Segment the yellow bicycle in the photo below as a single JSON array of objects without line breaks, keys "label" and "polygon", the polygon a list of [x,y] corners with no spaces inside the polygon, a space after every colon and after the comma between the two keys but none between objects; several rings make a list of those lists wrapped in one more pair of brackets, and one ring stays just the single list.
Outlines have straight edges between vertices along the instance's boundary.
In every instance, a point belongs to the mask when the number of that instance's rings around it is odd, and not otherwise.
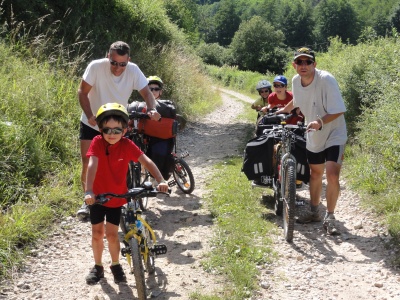
[{"label": "yellow bicycle", "polygon": [[160,192],[155,189],[150,182],[145,182],[142,186],[130,189],[127,193],[123,194],[106,193],[97,195],[96,198],[99,204],[103,204],[109,201],[110,197],[125,198],[127,201],[127,205],[122,207],[120,223],[120,227],[124,234],[124,246],[121,250],[122,257],[126,257],[130,269],[130,273],[134,275],[136,283],[137,292],[139,300],[143,300],[147,299],[147,295],[145,281],[145,271],[149,274],[155,273],[155,256],[167,253],[167,246],[162,244],[157,244],[155,233],[140,210],[139,199],[142,197],[154,197]]}]

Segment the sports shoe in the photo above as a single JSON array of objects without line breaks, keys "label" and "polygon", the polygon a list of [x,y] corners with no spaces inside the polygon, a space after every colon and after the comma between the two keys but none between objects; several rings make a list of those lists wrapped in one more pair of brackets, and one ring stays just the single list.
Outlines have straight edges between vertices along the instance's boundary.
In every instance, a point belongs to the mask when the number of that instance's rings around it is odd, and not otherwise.
[{"label": "sports shoe", "polygon": [[323,223],[323,227],[327,234],[330,235],[335,235],[340,234],[335,225],[336,221],[334,215],[329,215],[327,216],[326,216]]},{"label": "sports shoe", "polygon": [[104,278],[104,267],[102,266],[95,265],[91,270],[87,276],[86,279],[87,284],[94,284],[100,281],[101,278]]},{"label": "sports shoe", "polygon": [[88,205],[84,202],[80,208],[77,212],[77,215],[78,219],[82,221],[90,217],[90,211]]},{"label": "sports shoe", "polygon": [[304,224],[306,223],[315,222],[319,222],[322,220],[320,215],[318,211],[316,212],[309,211],[304,215],[298,217],[296,221],[298,223]]},{"label": "sports shoe", "polygon": [[127,282],[126,276],[123,270],[121,265],[119,264],[110,267],[114,277],[114,282],[117,284],[121,282]]}]

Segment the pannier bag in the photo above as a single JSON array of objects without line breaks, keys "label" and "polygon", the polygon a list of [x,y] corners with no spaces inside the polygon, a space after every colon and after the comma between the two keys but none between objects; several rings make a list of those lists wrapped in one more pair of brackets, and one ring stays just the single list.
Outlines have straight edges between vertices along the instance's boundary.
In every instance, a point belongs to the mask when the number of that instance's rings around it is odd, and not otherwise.
[{"label": "pannier bag", "polygon": [[[157,100],[157,110],[161,116],[161,121],[156,121],[148,119],[140,119],[139,121],[138,128],[139,132],[150,136],[159,138],[164,139],[168,139],[176,136],[178,129],[178,122],[176,119],[176,110],[171,100]],[[128,113],[137,112],[147,112],[147,108],[145,102],[134,101],[128,105]]]},{"label": "pannier bag", "polygon": [[295,143],[296,144],[292,145],[291,152],[296,159],[297,166],[296,167],[297,170],[296,175],[296,179],[299,180],[303,181],[304,183],[308,183],[310,179],[310,170],[309,165],[307,161],[306,146],[306,141],[304,137],[296,134],[295,137]]},{"label": "pannier bag", "polygon": [[272,183],[273,175],[274,177],[273,162],[273,153],[274,149],[275,139],[273,134],[265,134],[252,139],[247,142],[244,152],[244,158],[242,168],[241,170],[246,176],[249,180],[257,180],[262,179],[262,182],[268,184]]}]

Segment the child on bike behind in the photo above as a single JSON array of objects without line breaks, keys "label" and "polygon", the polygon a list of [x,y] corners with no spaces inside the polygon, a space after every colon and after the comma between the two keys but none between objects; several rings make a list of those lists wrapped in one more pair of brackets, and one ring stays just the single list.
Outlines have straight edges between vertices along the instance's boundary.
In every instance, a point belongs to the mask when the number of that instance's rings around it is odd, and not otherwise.
[{"label": "child on bike behind", "polygon": [[269,96],[272,92],[271,88],[272,86],[270,82],[266,80],[262,80],[257,83],[256,88],[256,89],[261,97],[252,103],[251,108],[256,110],[258,112],[257,117],[257,121],[260,117],[264,116],[265,112],[261,110],[263,109],[263,108],[268,106],[268,98]]},{"label": "child on bike behind", "polygon": [[[163,192],[168,192],[168,186],[157,167],[131,140],[123,137],[127,130],[127,126],[129,119],[127,110],[123,105],[115,103],[108,103],[100,107],[96,115],[96,121],[100,130],[101,135],[96,136],[92,141],[86,155],[89,157],[89,163],[87,171],[85,194],[85,201],[87,205],[91,205],[90,210],[90,219],[92,226],[92,247],[95,265],[86,278],[87,284],[94,284],[104,277],[104,268],[102,264],[102,255],[104,247],[103,237],[105,232],[111,259],[111,269],[115,283],[126,282],[126,277],[122,268],[119,262],[120,244],[118,236],[118,229],[121,212],[121,207],[126,203],[126,199],[113,198],[104,205],[93,205],[95,202],[95,195],[108,192],[119,194],[127,192],[126,176],[128,169],[128,165],[129,161],[139,161],[152,175],[158,181],[158,189]],[[106,224],[104,227],[104,220],[106,220]]]},{"label": "child on bike behind", "polygon": [[[173,149],[174,145],[174,138],[164,139],[149,136],[149,145],[148,150],[146,153],[158,167],[164,179],[168,181],[174,162],[171,153]],[[148,76],[148,85],[156,101],[160,100],[163,92],[163,88],[164,84],[160,77],[156,76]]]},{"label": "child on bike behind", "polygon": [[[277,110],[282,108],[286,106],[293,98],[293,93],[287,90],[287,79],[284,75],[279,75],[274,78],[273,83],[274,92],[270,93],[268,97],[268,105],[261,108],[261,112],[265,114],[269,112],[272,108]],[[299,122],[304,122],[304,117],[300,110],[296,109],[292,114],[290,118],[286,120],[286,123],[295,125]]]}]

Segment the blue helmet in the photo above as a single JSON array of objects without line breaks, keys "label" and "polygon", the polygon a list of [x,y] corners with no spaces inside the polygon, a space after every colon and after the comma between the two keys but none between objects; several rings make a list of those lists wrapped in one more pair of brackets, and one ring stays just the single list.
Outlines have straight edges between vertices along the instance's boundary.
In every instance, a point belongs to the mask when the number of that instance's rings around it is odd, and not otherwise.
[{"label": "blue helmet", "polygon": [[279,75],[275,77],[273,81],[273,82],[277,82],[282,84],[286,86],[287,86],[287,81],[286,77],[282,75]]}]

